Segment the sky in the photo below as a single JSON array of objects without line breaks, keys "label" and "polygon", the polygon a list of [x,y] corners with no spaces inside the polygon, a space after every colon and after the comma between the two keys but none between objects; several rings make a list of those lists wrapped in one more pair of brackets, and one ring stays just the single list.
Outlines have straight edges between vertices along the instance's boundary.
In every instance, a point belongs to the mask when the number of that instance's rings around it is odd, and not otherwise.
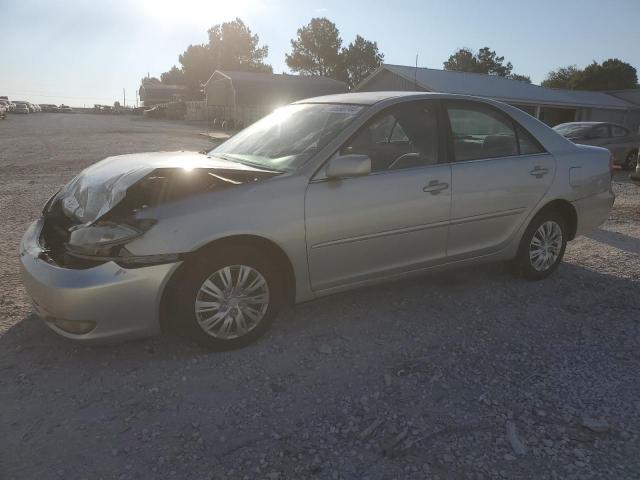
[{"label": "sky", "polygon": [[377,43],[386,63],[414,65],[416,53],[420,67],[439,68],[457,48],[468,47],[476,50],[487,45],[514,65],[514,73],[529,75],[534,83],[540,83],[551,69],[573,64],[583,67],[589,63],[617,56],[640,70],[640,0],[497,0],[481,2],[476,0],[339,0],[321,1],[293,0],[0,0],[0,95],[8,95],[10,99],[78,106],[123,102],[123,88],[128,106],[135,103],[135,94],[141,78],[147,75],[158,76],[178,62],[178,57],[188,45],[206,42],[208,27],[240,17],[269,49],[268,61],[276,73],[289,72],[284,59],[297,30],[314,17],[324,16],[337,24],[345,47],[358,34]]}]

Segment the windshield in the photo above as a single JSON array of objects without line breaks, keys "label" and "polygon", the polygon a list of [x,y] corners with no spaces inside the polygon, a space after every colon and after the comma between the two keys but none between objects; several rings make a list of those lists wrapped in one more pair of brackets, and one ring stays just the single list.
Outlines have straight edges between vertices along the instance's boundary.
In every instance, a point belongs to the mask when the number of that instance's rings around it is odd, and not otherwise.
[{"label": "windshield", "polygon": [[582,124],[571,123],[565,124],[558,125],[553,128],[556,132],[566,137],[580,136],[584,134],[591,129],[593,125],[587,124]]},{"label": "windshield", "polygon": [[280,108],[237,134],[213,150],[209,154],[234,161],[277,171],[289,171],[297,169],[321,149],[341,131],[362,111],[363,107],[359,106],[339,104],[296,104]]}]

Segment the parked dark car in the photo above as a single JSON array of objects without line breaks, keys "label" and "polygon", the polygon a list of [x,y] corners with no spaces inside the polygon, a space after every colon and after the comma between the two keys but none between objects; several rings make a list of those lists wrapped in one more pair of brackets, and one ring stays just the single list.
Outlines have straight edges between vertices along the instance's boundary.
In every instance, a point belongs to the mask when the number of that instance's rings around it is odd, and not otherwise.
[{"label": "parked dark car", "polygon": [[631,170],[635,168],[638,158],[638,147],[640,143],[640,134],[632,132],[624,126],[612,123],[600,122],[571,122],[558,125],[552,128],[557,132],[577,144],[593,145],[607,148],[612,154],[614,159],[614,163],[627,170]]}]

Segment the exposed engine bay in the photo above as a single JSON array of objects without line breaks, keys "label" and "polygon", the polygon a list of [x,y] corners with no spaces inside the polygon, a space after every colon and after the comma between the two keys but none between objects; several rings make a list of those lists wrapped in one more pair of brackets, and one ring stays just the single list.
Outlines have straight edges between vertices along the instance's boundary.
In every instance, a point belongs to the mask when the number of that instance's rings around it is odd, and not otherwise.
[{"label": "exposed engine bay", "polygon": [[45,260],[67,268],[89,268],[113,259],[123,264],[138,263],[147,265],[164,259],[134,259],[127,253],[125,242],[143,234],[156,223],[154,219],[140,219],[139,214],[148,208],[181,200],[190,196],[224,189],[274,176],[279,172],[266,171],[229,161],[207,157],[196,153],[179,152],[171,154],[152,154],[130,155],[104,160],[86,169],[50,199],[44,207],[43,216],[44,221],[40,239]]}]

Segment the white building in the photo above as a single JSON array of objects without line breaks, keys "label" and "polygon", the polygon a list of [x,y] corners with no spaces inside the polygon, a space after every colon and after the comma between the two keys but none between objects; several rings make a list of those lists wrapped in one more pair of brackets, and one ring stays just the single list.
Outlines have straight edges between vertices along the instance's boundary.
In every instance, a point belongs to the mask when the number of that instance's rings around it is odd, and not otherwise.
[{"label": "white building", "polygon": [[239,125],[248,125],[278,107],[301,99],[330,94],[343,93],[347,91],[347,85],[343,82],[320,76],[277,74],[253,72],[223,71],[215,70],[204,86],[206,97],[206,117],[228,120],[232,120]]},{"label": "white building", "polygon": [[492,98],[518,107],[552,126],[569,121],[606,121],[622,124],[637,132],[640,125],[640,98],[632,91],[619,91],[610,93],[546,88],[524,82],[493,75],[451,71],[384,64],[356,87],[355,91],[430,91],[457,94],[464,94]]}]

